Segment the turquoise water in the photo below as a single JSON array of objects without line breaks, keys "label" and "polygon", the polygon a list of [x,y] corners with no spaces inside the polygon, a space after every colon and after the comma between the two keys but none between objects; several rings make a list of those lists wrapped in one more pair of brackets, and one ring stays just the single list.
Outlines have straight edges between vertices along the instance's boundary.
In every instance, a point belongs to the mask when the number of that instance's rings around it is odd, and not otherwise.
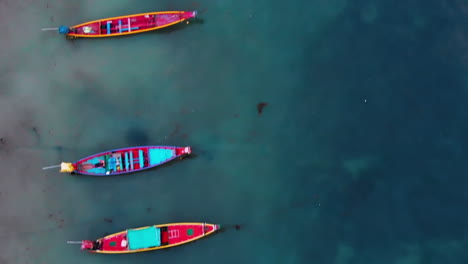
[{"label": "turquoise water", "polygon": [[[466,192],[466,82],[467,4],[463,1],[412,1],[396,4],[391,1],[314,0],[310,1],[150,1],[7,1],[0,2],[0,163],[3,169],[0,179],[0,236],[4,242],[0,248],[0,263],[249,263],[465,263],[468,259],[466,252],[468,229],[465,218]],[[194,243],[166,250],[132,255],[98,255],[81,253],[78,246],[65,244],[67,240],[93,239],[132,227],[183,221],[196,221],[223,224],[225,231]],[[193,146],[193,157],[137,174],[108,178],[73,176],[40,169],[45,166],[76,160],[100,151],[137,145],[162,145]],[[201,21],[162,31],[120,38],[68,41],[54,32],[42,32],[41,28],[75,24],[99,18],[159,10],[188,10],[199,9]],[[257,109],[258,103],[267,103],[260,115]]]}]

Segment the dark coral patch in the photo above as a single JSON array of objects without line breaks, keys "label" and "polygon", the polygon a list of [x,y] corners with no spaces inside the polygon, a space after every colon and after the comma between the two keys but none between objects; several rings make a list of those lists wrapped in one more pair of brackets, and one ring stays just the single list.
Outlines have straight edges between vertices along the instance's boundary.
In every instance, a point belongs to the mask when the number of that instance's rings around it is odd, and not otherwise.
[{"label": "dark coral patch", "polygon": [[257,111],[258,115],[261,115],[262,114],[264,109],[268,104],[269,103],[263,102],[259,103],[257,105]]}]

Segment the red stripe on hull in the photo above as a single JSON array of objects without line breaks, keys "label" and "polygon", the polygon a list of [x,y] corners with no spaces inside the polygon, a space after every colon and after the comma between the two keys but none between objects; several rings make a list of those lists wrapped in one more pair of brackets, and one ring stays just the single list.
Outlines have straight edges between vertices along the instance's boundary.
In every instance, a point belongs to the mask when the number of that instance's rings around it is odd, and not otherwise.
[{"label": "red stripe on hull", "polygon": [[131,151],[133,152],[134,166],[135,170],[137,170],[141,168],[139,164],[139,152],[135,150],[136,151]]}]

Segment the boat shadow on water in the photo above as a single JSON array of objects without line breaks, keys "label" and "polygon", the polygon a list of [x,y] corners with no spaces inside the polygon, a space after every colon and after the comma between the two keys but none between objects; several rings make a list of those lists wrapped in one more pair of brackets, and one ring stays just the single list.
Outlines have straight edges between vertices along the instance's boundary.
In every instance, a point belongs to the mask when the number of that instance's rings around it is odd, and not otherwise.
[{"label": "boat shadow on water", "polygon": [[204,19],[196,18],[197,19],[193,19],[182,22],[171,26],[148,32],[146,33],[161,34],[168,34],[176,32],[187,28],[193,26],[193,24],[200,24],[198,25],[204,24]]},{"label": "boat shadow on water", "polygon": [[156,170],[172,166],[184,160],[187,160],[192,159],[197,157],[195,153],[192,153],[189,155],[178,157],[168,162],[157,166],[153,168],[148,169],[150,170]]},{"label": "boat shadow on water", "polygon": [[140,146],[149,145],[150,141],[148,134],[145,130],[140,127],[133,127],[126,131],[125,136],[126,137],[124,137],[127,143],[127,144],[137,146],[142,145]]},{"label": "boat shadow on water", "polygon": [[223,233],[234,230],[236,231],[240,231],[243,230],[245,224],[229,224],[227,225],[223,225],[221,229],[216,232],[219,233]]},{"label": "boat shadow on water", "polygon": [[[105,178],[108,176],[115,176],[113,177],[120,176],[128,176],[128,174],[131,174],[136,175],[140,173],[149,172],[157,172],[157,170],[165,168],[173,165],[183,160],[195,158],[197,154],[192,153],[191,154],[187,156],[183,156],[175,158],[172,160],[165,163],[152,168],[145,169],[140,171],[136,171],[129,173],[101,176],[90,176],[92,177],[101,178]],[[72,175],[79,176],[87,176],[85,175],[74,172],[69,173]]]},{"label": "boat shadow on water", "polygon": [[[176,32],[187,28],[193,26],[193,24],[200,24],[200,25],[205,23],[205,20],[200,18],[194,18],[196,19],[192,19],[181,22],[171,26],[158,29],[142,33],[136,34],[135,35],[139,35],[144,34],[142,35],[157,34],[168,34]],[[72,37],[65,37],[73,48],[78,48],[77,43],[78,43],[84,39],[84,38],[79,37],[80,38]],[[134,35],[126,35],[124,36],[117,36],[118,39],[119,38],[125,38],[134,37]],[[92,39],[96,40],[102,38],[85,38],[86,39]],[[111,37],[110,39],[116,38],[116,37]]]}]

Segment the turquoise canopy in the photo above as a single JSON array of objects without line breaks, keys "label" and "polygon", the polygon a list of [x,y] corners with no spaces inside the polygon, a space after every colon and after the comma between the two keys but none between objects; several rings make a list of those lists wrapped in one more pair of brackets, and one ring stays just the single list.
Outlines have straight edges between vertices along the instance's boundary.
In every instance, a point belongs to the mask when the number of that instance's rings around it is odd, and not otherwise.
[{"label": "turquoise canopy", "polygon": [[155,165],[157,165],[165,161],[174,157],[175,156],[175,152],[173,149],[157,148],[152,148],[154,149],[149,149],[149,160],[150,166]]},{"label": "turquoise canopy", "polygon": [[161,244],[161,236],[160,229],[153,226],[147,228],[134,230],[135,229],[131,229],[127,231],[127,236],[129,244],[129,250],[135,250],[153,247],[160,246]]}]

